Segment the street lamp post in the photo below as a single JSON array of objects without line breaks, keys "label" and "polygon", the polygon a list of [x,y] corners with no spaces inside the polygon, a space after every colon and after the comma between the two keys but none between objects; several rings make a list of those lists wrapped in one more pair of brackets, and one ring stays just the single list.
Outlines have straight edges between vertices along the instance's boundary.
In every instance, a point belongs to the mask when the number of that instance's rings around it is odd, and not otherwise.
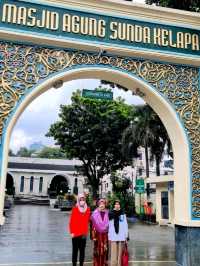
[{"label": "street lamp post", "polygon": [[[132,197],[134,193],[134,188],[133,184],[134,174],[136,166],[134,158],[132,158],[132,172],[131,170],[132,176]],[[136,174],[136,180],[137,178],[137,172]]]}]

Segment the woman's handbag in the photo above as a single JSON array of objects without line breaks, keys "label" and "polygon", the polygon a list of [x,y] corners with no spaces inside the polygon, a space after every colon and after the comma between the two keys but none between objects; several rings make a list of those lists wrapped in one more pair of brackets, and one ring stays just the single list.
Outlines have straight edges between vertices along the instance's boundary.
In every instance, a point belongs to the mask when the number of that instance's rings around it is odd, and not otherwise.
[{"label": "woman's handbag", "polygon": [[129,258],[128,248],[127,243],[125,243],[122,253],[121,262],[121,266],[128,266]]}]

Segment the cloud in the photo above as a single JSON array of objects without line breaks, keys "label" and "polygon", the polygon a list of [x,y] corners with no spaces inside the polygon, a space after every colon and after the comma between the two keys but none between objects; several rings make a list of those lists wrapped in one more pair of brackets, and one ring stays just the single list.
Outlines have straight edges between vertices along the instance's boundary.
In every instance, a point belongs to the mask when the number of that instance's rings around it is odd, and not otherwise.
[{"label": "cloud", "polygon": [[48,112],[53,113],[55,112],[55,109],[59,109],[60,104],[69,104],[71,101],[71,97],[72,93],[78,89],[82,90],[84,88],[93,89],[99,85],[99,81],[97,80],[93,80],[84,79],[80,80],[76,80],[65,83],[62,88],[56,89],[52,88],[41,95],[32,102],[25,110],[23,115],[27,115],[30,111],[32,115]]},{"label": "cloud", "polygon": [[50,89],[38,97],[33,101],[27,107],[21,115],[18,120],[14,128],[11,136],[10,147],[15,153],[20,147],[24,146],[29,147],[30,143],[42,141],[44,145],[53,145],[54,143],[53,139],[45,137],[46,132],[47,133],[50,126],[53,123],[58,119],[58,115],[60,108],[60,104],[70,104],[71,100],[72,93],[78,89],[88,88],[89,89],[93,89],[99,86],[99,80],[91,80],[86,79],[80,80],[72,81],[65,83],[63,87],[59,89]]},{"label": "cloud", "polygon": [[145,104],[145,103],[142,98],[141,98],[137,96],[133,96],[131,91],[129,90],[130,91],[125,91],[121,89],[115,89],[114,92],[114,98],[121,97],[125,99],[126,103],[130,104],[131,105],[140,105]]},{"label": "cloud", "polygon": [[145,4],[145,0],[134,0],[134,2],[139,3]]},{"label": "cloud", "polygon": [[[10,148],[15,152],[21,147],[24,146],[28,147],[34,142],[41,142],[45,145],[53,145],[54,143],[53,139],[45,137],[45,135],[48,131],[51,124],[55,122],[58,118],[60,108],[60,104],[70,104],[71,100],[72,93],[78,89],[94,89],[100,85],[100,80],[84,79],[79,79],[81,80],[76,80],[65,83],[62,88],[56,89],[52,88],[47,91],[38,97],[31,103],[27,107],[21,115],[18,120],[13,130],[11,138]],[[131,91],[126,92],[122,90],[116,89],[114,91],[114,98],[121,96],[121,97],[125,99],[128,104],[135,104],[133,105],[143,104],[144,102],[141,98],[132,95]]]},{"label": "cloud", "polygon": [[33,141],[33,137],[29,134],[28,136],[23,129],[15,129],[12,134],[11,138],[10,147],[12,150],[12,151],[16,152],[18,151],[20,147],[25,147],[29,146],[32,142]]}]

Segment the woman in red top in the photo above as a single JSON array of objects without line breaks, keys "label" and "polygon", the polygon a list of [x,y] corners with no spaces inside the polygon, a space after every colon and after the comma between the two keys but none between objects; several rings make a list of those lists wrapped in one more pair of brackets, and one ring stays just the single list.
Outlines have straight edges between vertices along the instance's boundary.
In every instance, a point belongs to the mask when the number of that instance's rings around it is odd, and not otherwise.
[{"label": "woman in red top", "polygon": [[77,264],[78,250],[80,254],[79,263],[80,261],[80,266],[83,266],[85,255],[86,240],[88,232],[89,223],[90,217],[90,208],[88,208],[84,194],[80,194],[77,199],[77,202],[76,206],[72,209],[71,217],[70,218],[69,227],[70,233],[72,237],[72,260],[73,266],[76,266]]}]

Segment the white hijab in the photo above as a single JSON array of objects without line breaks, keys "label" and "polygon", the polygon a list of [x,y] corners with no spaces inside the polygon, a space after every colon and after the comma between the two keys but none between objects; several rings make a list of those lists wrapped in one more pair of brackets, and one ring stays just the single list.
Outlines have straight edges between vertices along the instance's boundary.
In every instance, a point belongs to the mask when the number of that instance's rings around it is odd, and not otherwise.
[{"label": "white hijab", "polygon": [[[87,206],[86,199],[84,194],[79,194],[77,198],[77,204],[76,205],[81,213],[85,213],[87,210]],[[85,201],[85,204],[82,206],[81,207],[80,202],[83,197]]]}]

